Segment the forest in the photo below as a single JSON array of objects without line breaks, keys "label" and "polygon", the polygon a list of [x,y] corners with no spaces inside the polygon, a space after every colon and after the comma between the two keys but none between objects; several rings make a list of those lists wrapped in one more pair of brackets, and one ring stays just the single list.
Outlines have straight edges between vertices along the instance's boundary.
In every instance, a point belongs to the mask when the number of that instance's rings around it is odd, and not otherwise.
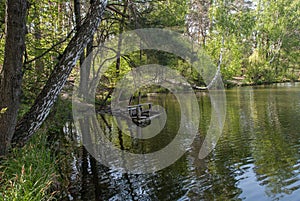
[{"label": "forest", "polygon": [[[0,4],[0,146],[0,200],[19,200],[20,196],[29,196],[24,200],[31,200],[30,193],[35,192],[37,200],[56,198],[63,195],[54,192],[59,192],[66,187],[64,176],[55,176],[59,171],[55,161],[65,162],[62,156],[71,152],[68,148],[62,149],[56,146],[55,141],[72,114],[70,97],[74,86],[76,75],[80,73],[79,91],[84,94],[90,85],[83,80],[94,70],[89,66],[83,65],[91,52],[104,43],[117,37],[119,47],[123,46],[121,34],[137,29],[154,28],[170,30],[188,38],[201,47],[220,70],[223,84],[227,88],[289,82],[290,83],[300,81],[300,29],[300,2],[296,0],[129,0],[92,0],[88,1],[72,0],[2,0]],[[104,108],[111,102],[110,97],[119,80],[132,69],[145,64],[157,64],[168,66],[180,74],[193,86],[203,90],[207,85],[199,73],[193,70],[188,62],[169,53],[153,50],[138,51],[123,55],[117,49],[114,61],[100,81],[95,101],[99,108]],[[31,184],[25,183],[26,172],[32,171],[34,160],[43,161],[44,167],[37,167]],[[145,88],[143,92],[165,93],[163,88]],[[13,158],[20,160],[27,160],[25,164],[13,162]],[[19,171],[16,175],[13,171]]]}]

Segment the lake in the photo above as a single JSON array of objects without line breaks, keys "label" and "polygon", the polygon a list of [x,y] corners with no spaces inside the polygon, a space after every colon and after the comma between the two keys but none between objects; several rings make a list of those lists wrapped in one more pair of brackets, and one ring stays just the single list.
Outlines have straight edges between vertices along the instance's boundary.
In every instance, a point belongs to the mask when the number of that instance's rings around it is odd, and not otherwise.
[{"label": "lake", "polygon": [[[208,92],[196,92],[200,113],[200,119],[199,130],[192,144],[178,160],[168,167],[156,172],[144,174],[131,174],[125,173],[116,168],[107,167],[96,161],[80,143],[81,138],[65,127],[65,131],[72,133],[73,139],[78,140],[77,148],[72,155],[72,160],[67,166],[70,181],[69,200],[150,200],[168,200],[172,201],[203,200],[299,200],[300,188],[300,83],[286,83],[266,86],[243,87],[226,90],[227,108],[226,119],[222,135],[211,153],[206,158],[199,160],[198,154],[209,125],[211,116],[211,102]],[[97,115],[97,119],[105,135],[117,148],[136,153],[150,153],[162,149],[175,137],[180,123],[180,106],[173,94],[157,94],[141,99],[145,102],[150,102],[164,107],[167,115],[166,123],[161,132],[153,138],[138,140],[133,140],[116,126],[116,122],[111,115]]]}]

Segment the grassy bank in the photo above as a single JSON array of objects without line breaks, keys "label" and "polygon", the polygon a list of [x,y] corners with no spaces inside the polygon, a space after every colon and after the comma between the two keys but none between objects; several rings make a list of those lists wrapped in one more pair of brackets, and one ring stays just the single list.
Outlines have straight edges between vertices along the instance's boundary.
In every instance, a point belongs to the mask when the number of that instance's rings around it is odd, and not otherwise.
[{"label": "grassy bank", "polygon": [[56,188],[58,184],[57,180],[58,176],[57,168],[55,166],[56,160],[47,144],[46,138],[42,136],[41,131],[24,147],[21,149],[14,149],[6,158],[2,158],[0,162],[0,200],[13,200],[17,201],[22,200],[34,200],[38,201],[43,200],[55,200]]}]

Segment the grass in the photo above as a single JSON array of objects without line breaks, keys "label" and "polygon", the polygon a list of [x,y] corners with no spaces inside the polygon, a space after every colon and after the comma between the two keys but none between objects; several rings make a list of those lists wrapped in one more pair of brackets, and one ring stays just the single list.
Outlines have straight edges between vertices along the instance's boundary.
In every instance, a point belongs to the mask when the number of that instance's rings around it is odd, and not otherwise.
[{"label": "grass", "polygon": [[51,152],[50,148],[48,148],[46,139],[40,134],[36,134],[33,138],[26,146],[21,149],[13,149],[11,153],[0,161],[0,200],[19,201],[23,200],[25,201],[30,200],[34,201],[49,200],[55,200],[55,193],[56,195],[55,186],[58,184],[57,179],[58,174],[55,165],[56,163],[55,158]]}]

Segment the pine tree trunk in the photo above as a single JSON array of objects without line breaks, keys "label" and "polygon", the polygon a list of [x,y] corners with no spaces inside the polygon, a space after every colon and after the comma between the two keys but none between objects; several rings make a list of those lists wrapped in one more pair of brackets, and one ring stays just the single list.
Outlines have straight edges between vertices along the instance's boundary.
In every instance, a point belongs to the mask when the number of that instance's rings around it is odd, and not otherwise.
[{"label": "pine tree trunk", "polygon": [[76,33],[69,43],[64,52],[59,62],[55,67],[48,80],[41,92],[36,99],[32,107],[17,124],[16,128],[15,133],[12,140],[13,146],[23,146],[33,134],[37,131],[48,115],[52,107],[63,87],[76,62],[80,57],[89,41],[91,40],[99,25],[100,24],[102,15],[106,7],[107,0],[96,0],[91,4],[91,8],[85,20],[81,25],[80,29]]},{"label": "pine tree trunk", "polygon": [[0,156],[6,154],[10,145],[11,139],[15,130],[16,123],[17,119],[17,114],[20,102],[21,85],[22,81],[22,76],[23,56],[25,48],[26,20],[25,22],[27,7],[27,0],[8,0],[7,3],[6,30],[6,38],[3,69],[0,80],[0,110],[6,108],[6,112],[0,115]]}]

